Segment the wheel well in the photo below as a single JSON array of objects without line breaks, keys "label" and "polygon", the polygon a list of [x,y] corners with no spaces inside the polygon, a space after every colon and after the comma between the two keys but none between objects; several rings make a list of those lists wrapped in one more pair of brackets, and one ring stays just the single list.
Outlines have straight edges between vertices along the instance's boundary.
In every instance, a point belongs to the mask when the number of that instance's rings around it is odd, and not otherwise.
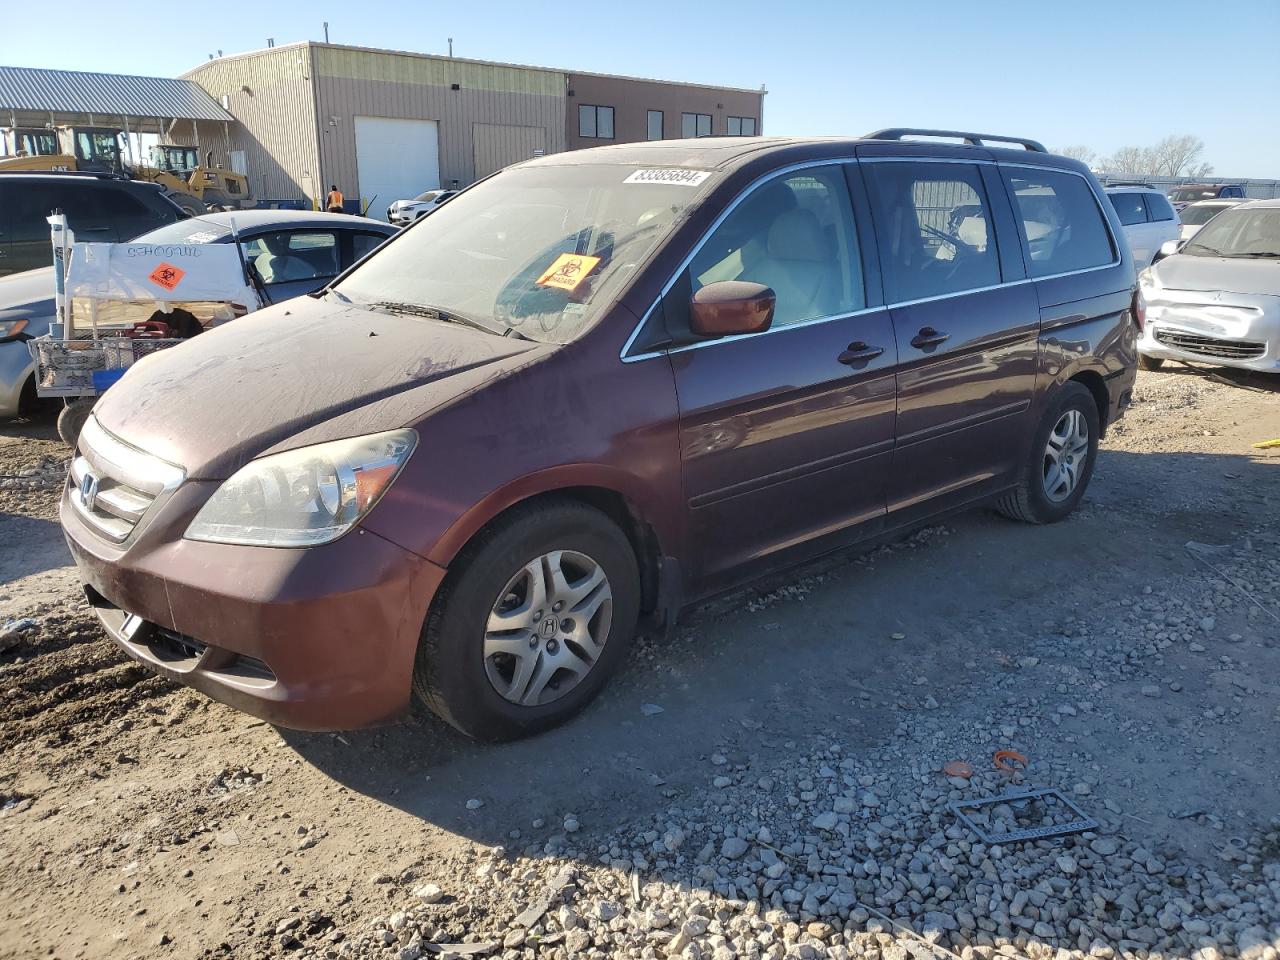
[{"label": "wheel well", "polygon": [[545,492],[514,503],[489,520],[468,542],[504,519],[511,511],[546,500],[573,500],[595,508],[613,520],[626,535],[636,556],[641,579],[641,612],[651,612],[657,605],[661,551],[656,534],[634,503],[618,492],[607,488],[588,486],[573,486]]},{"label": "wheel well", "polygon": [[1110,399],[1105,382],[1101,375],[1094,371],[1082,371],[1071,377],[1069,382],[1072,381],[1080,383],[1090,391],[1097,407],[1100,427],[1104,436],[1107,428],[1110,403]]}]

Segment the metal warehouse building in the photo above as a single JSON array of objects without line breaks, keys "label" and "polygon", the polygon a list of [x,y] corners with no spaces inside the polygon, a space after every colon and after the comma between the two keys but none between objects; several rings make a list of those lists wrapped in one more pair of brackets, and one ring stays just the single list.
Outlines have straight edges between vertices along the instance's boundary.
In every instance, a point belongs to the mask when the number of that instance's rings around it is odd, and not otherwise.
[{"label": "metal warehouse building", "polygon": [[372,216],[381,216],[389,202],[437,187],[464,186],[507,165],[536,155],[616,142],[712,135],[749,135],[761,132],[764,91],[630,78],[311,42],[303,42],[210,60],[182,76],[203,88],[239,122],[233,124],[201,123],[197,131],[176,129],[174,142],[191,143],[193,135],[223,163],[249,176],[255,197],[320,197],[335,182],[351,201],[357,196]]}]

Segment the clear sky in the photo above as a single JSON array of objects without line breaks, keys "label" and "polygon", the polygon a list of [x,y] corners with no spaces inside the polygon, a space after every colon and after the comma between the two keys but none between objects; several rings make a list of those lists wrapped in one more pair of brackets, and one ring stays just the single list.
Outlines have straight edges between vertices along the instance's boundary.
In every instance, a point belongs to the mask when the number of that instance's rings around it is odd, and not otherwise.
[{"label": "clear sky", "polygon": [[1205,158],[1220,176],[1280,178],[1280,0],[1161,0],[1160,4],[1125,0],[812,0],[548,3],[489,0],[443,4],[321,0],[211,5],[59,0],[54,4],[11,3],[0,28],[0,64],[173,76],[196,65],[218,49],[230,53],[306,39],[322,40],[322,21],[328,20],[333,42],[443,54],[452,35],[456,56],[755,88],[766,83],[765,134],[857,135],[886,126],[936,126],[1029,136],[1055,147],[1084,143],[1103,156],[1124,145],[1149,145],[1171,133],[1192,133],[1206,141]]}]

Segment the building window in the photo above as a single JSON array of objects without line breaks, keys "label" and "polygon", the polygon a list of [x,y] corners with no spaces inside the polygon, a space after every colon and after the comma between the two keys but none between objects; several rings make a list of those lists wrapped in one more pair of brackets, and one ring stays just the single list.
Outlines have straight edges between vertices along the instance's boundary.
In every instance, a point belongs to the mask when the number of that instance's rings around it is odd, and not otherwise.
[{"label": "building window", "polygon": [[656,140],[662,140],[664,137],[664,112],[657,110],[649,110],[647,113],[647,139],[651,141]]},{"label": "building window", "polygon": [[687,138],[712,136],[712,119],[711,115],[692,113],[682,113],[682,137]]},{"label": "building window", "polygon": [[755,118],[749,117],[741,117],[729,116],[727,119],[727,134],[730,136],[752,136],[756,135],[756,122]]},{"label": "building window", "polygon": [[614,108],[609,106],[584,105],[579,105],[579,136],[586,138],[614,139]]}]

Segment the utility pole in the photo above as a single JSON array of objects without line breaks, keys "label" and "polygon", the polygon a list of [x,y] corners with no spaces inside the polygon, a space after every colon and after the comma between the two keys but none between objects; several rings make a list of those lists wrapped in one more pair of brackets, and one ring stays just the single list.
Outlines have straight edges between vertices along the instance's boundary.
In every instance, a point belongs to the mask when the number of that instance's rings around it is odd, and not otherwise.
[{"label": "utility pole", "polygon": [[323,22],[324,37],[325,43],[329,43],[329,23],[326,21]]},{"label": "utility pole", "polygon": [[453,56],[453,38],[449,37],[448,40],[448,54],[451,59]]}]

